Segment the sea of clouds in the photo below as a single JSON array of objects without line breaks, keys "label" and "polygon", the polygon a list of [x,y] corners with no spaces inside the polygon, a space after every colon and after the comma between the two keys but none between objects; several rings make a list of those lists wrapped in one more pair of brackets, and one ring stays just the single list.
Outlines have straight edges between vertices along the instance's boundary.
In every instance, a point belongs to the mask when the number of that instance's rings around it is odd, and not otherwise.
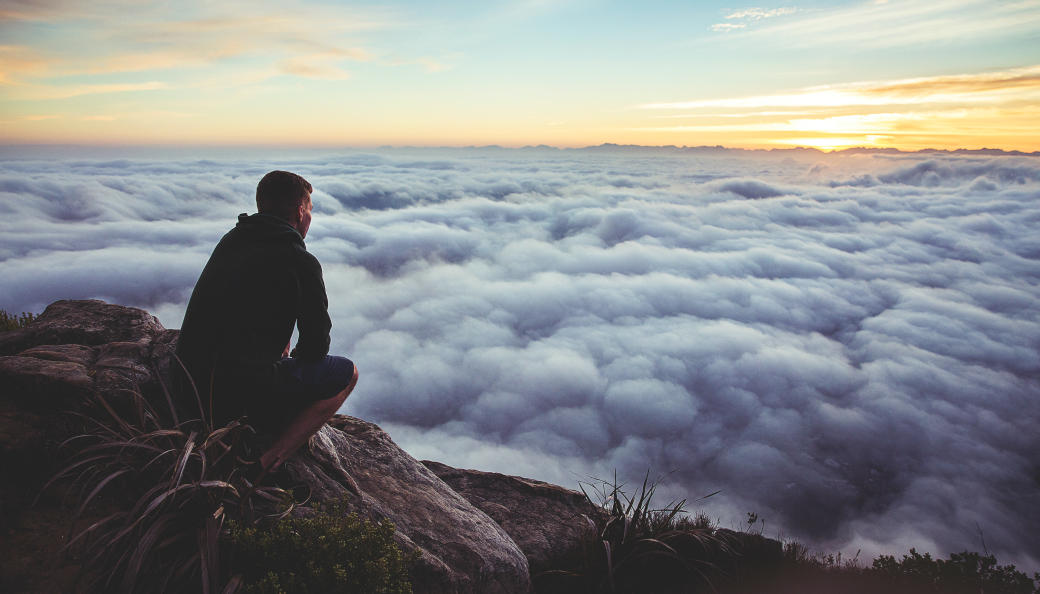
[{"label": "sea of clouds", "polygon": [[20,156],[10,148],[0,162],[0,309],[38,312],[57,299],[94,298],[149,309],[168,327],[178,327],[194,283],[214,245],[242,212],[253,212],[255,184],[268,169],[292,169],[314,183],[315,219],[306,243],[323,264],[333,323],[332,350],[356,361],[362,378],[343,411],[380,424],[413,456],[459,466],[529,476],[572,487],[589,476],[635,482],[667,474],[659,503],[724,491],[693,506],[736,528],[754,511],[765,520],[765,535],[799,538],[823,551],[903,554],[912,546],[941,555],[985,545],[1001,562],[1040,570],[1040,235],[1040,158],[929,155],[659,154],[651,151],[389,150],[332,154],[97,159]]}]

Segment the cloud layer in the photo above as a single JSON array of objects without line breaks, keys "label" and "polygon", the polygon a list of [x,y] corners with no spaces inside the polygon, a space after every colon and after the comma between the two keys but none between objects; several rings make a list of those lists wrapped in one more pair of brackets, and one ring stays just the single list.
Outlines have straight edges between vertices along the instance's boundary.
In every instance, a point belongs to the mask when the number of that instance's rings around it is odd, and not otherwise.
[{"label": "cloud layer", "polygon": [[0,308],[37,311],[56,299],[97,297],[150,309],[169,327],[177,327],[191,289],[214,243],[251,204],[256,181],[269,169],[299,171],[315,185],[315,218],[307,246],[323,263],[334,325],[333,349],[357,361],[362,379],[344,411],[382,424],[415,457],[550,480],[571,487],[582,475],[635,477],[669,472],[664,497],[694,497],[726,489],[703,504],[727,526],[754,510],[772,526],[829,550],[898,553],[911,546],[940,553],[980,548],[975,522],[1000,560],[1040,570],[1040,551],[1031,527],[1040,524],[1040,239],[1040,162],[1030,158],[896,157],[734,158],[542,151],[391,151],[271,160],[0,160]]}]

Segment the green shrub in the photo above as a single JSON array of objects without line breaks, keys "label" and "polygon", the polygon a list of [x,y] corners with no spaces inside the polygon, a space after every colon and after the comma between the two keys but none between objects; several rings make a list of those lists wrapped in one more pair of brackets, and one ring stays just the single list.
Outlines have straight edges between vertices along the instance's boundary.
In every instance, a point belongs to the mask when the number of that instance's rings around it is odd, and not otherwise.
[{"label": "green shrub", "polygon": [[346,515],[346,499],[329,503],[325,512],[315,505],[316,514],[308,518],[288,518],[275,523],[269,530],[232,523],[231,536],[237,547],[235,560],[236,570],[242,572],[245,586],[243,591],[249,594],[410,594],[412,590],[408,575],[410,567],[421,554],[418,550],[406,558],[393,541],[394,525],[386,520],[377,526],[366,520],[361,522],[355,514]]},{"label": "green shrub", "polygon": [[866,572],[881,589],[927,593],[931,592],[947,594],[1033,594],[1040,591],[1040,586],[1034,588],[1034,580],[1016,569],[1014,565],[1000,566],[994,556],[967,551],[951,554],[949,560],[933,559],[929,553],[922,555],[913,548],[898,561],[892,556],[882,555],[873,561],[872,568]]},{"label": "green shrub", "polygon": [[19,316],[11,314],[4,310],[0,309],[0,332],[4,332],[21,328],[26,326],[33,322],[35,318],[34,314],[24,312]]},{"label": "green shrub", "polygon": [[[928,553],[922,555],[913,549],[899,560],[889,555],[881,555],[868,566],[861,565],[856,557],[842,560],[841,555],[821,555],[796,542],[787,542],[781,559],[756,559],[743,550],[736,550],[741,557],[734,565],[736,572],[731,571],[732,580],[722,583],[719,594],[818,594],[838,592],[847,594],[1040,594],[1040,586],[1013,565],[999,566],[994,556],[967,551],[951,554],[949,560],[934,558]],[[1034,579],[1040,580],[1040,573]]]}]

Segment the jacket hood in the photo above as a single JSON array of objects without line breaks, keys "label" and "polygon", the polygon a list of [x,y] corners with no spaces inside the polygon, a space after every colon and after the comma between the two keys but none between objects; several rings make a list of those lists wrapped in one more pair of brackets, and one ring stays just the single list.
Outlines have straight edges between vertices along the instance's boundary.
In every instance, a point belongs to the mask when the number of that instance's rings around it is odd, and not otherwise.
[{"label": "jacket hood", "polygon": [[304,241],[299,232],[286,221],[275,215],[267,214],[257,214],[249,215],[243,213],[239,215],[235,230],[243,235],[245,239],[252,241],[279,241],[289,240],[305,247]]}]

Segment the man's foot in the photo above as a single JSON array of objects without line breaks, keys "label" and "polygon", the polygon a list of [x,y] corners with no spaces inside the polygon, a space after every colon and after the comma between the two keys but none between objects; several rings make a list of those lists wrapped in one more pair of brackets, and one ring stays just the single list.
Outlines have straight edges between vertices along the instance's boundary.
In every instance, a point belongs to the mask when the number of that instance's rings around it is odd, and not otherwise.
[{"label": "man's foot", "polygon": [[250,489],[262,487],[277,488],[291,494],[298,505],[310,499],[311,490],[308,485],[294,483],[283,465],[276,468],[264,469],[259,459],[247,466],[242,476],[250,484]]},{"label": "man's foot", "polygon": [[241,434],[239,444],[239,454],[236,458],[240,464],[252,464],[259,461],[262,452],[255,441],[255,435],[251,428],[247,426],[245,431]]}]

